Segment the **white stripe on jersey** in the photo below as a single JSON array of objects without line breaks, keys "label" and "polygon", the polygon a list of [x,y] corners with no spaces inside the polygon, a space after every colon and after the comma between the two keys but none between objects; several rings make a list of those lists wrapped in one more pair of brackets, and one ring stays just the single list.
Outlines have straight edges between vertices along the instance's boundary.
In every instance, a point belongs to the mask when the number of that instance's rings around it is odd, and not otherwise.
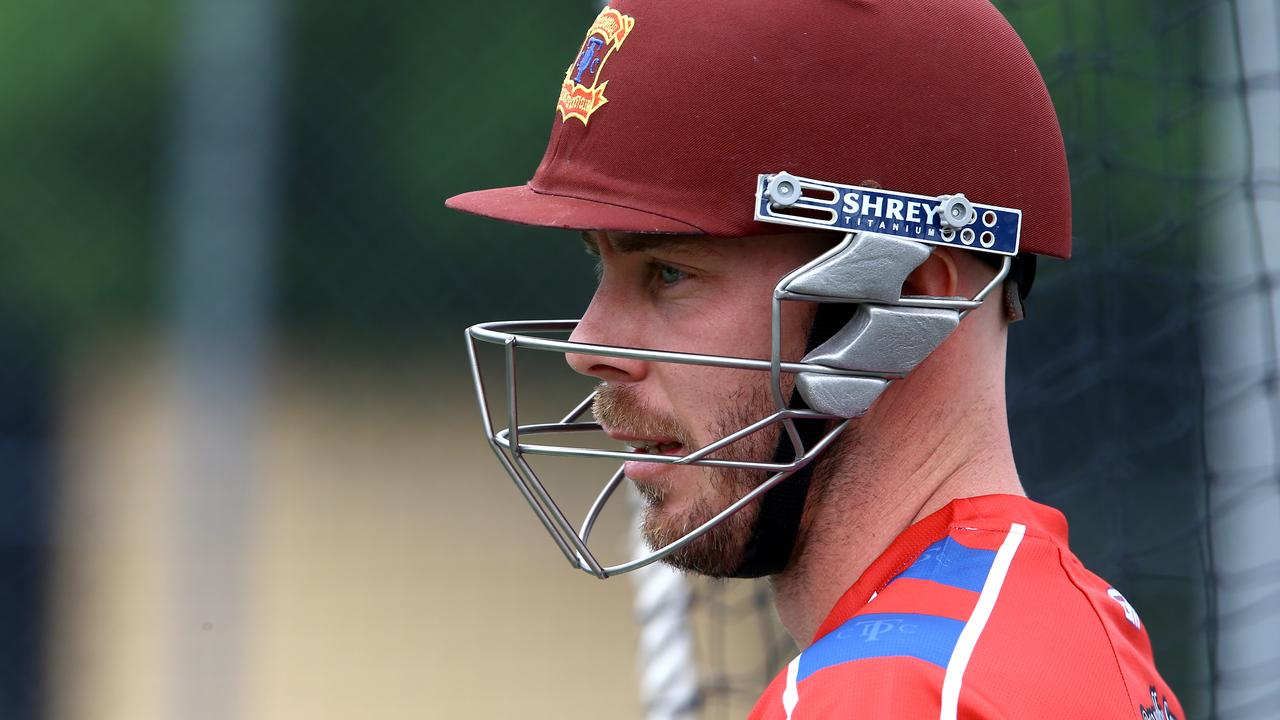
[{"label": "white stripe on jersey", "polygon": [[956,720],[963,675],[978,640],[991,614],[1014,555],[1025,533],[1025,525],[1013,523],[994,560],[972,614],[962,630],[947,666],[942,691],[940,720]]},{"label": "white stripe on jersey", "polygon": [[801,655],[798,655],[788,664],[786,682],[786,686],[782,696],[783,704],[787,720],[790,720],[793,712],[798,702],[798,696],[797,679],[800,660]]}]

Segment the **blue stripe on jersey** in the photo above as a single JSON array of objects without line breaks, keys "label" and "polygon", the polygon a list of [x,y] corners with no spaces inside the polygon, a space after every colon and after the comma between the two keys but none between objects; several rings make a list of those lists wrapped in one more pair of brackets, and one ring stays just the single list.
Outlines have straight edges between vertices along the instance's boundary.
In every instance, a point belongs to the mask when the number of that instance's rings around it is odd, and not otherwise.
[{"label": "blue stripe on jersey", "polygon": [[948,536],[930,545],[910,567],[894,579],[905,577],[928,580],[955,587],[980,593],[996,556],[996,551],[968,548]]},{"label": "blue stripe on jersey", "polygon": [[937,616],[911,613],[881,613],[855,616],[838,628],[825,636],[801,654],[797,677],[797,682],[822,669],[847,662],[871,658],[898,656],[915,657],[945,669],[965,622]]}]

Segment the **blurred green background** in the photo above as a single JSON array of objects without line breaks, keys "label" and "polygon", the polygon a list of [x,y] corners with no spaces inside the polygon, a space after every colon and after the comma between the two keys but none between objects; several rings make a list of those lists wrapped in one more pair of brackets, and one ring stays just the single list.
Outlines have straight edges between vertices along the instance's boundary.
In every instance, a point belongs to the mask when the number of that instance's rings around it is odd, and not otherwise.
[{"label": "blurred green background", "polygon": [[[330,0],[271,3],[263,47],[272,62],[227,67],[194,37],[249,37],[257,2],[193,3],[130,0],[85,4],[56,1],[7,5],[0,16],[0,452],[0,629],[0,717],[173,717],[162,679],[138,685],[128,662],[95,680],[119,653],[109,633],[85,646],[77,622],[100,633],[112,620],[75,601],[117,592],[119,607],[133,608],[147,584],[109,590],[116,554],[168,543],[166,499],[152,515],[134,515],[177,476],[147,464],[167,443],[131,445],[122,433],[163,436],[166,367],[181,365],[185,285],[202,272],[178,241],[194,192],[183,177],[194,144],[231,158],[242,148],[263,149],[258,214],[264,234],[252,272],[217,274],[214,298],[241,300],[262,311],[246,357],[266,368],[248,392],[294,436],[271,456],[310,479],[309,461],[337,443],[372,463],[436,436],[440,452],[468,458],[443,471],[434,455],[403,461],[404,485],[380,485],[380,470],[355,461],[321,491],[306,480],[274,496],[273,460],[262,460],[239,508],[245,524],[242,571],[278,551],[282,566],[326,562],[326,552],[409,556],[387,572],[424,573],[402,587],[322,572],[308,591],[324,594],[325,583],[361,583],[369,594],[423,593],[397,609],[417,615],[447,612],[433,602],[463,592],[503,543],[472,557],[466,541],[446,550],[409,530],[383,537],[363,525],[318,547],[303,530],[271,546],[275,523],[331,523],[340,511],[310,519],[298,498],[324,492],[336,509],[375,492],[387,503],[366,508],[370,528],[390,506],[412,528],[414,506],[450,497],[472,532],[494,527],[487,512],[522,513],[484,447],[466,386],[462,329],[478,320],[577,316],[594,286],[591,265],[570,233],[506,225],[444,210],[443,198],[466,190],[525,182],[542,155],[560,80],[597,8],[585,0],[349,3]],[[1231,185],[1204,172],[1208,112],[1234,96],[1218,92],[1206,60],[1206,2],[1004,1],[999,4],[1038,60],[1061,117],[1073,177],[1075,259],[1042,263],[1027,321],[1011,331],[1010,405],[1017,460],[1031,495],[1068,513],[1074,546],[1087,565],[1117,585],[1144,614],[1164,675],[1189,709],[1207,717],[1208,605],[1203,555],[1202,381],[1197,346],[1197,208]],[[290,684],[289,657],[344,653],[339,647],[293,645],[285,632],[271,657],[242,664],[274,680],[241,679],[232,694],[242,716],[340,716],[366,691],[388,704],[371,717],[406,717],[439,701],[432,680],[400,665],[415,652],[467,654],[468,645],[432,646],[434,627],[420,631],[425,646],[362,644],[369,674],[404,673],[393,691],[371,680],[337,702],[326,670]],[[615,632],[627,632],[627,588],[615,580],[607,598],[592,584],[568,581],[533,522],[519,521],[509,536],[556,570],[529,581],[572,591],[546,597],[572,629],[570,603],[599,603]],[[210,141],[190,113],[235,102],[235,83],[212,83],[192,102],[201,72],[251,76],[259,68],[267,97],[258,139],[244,145],[233,121]],[[602,672],[631,684],[630,642],[585,635],[568,664],[591,664],[597,645],[622,643]],[[98,556],[82,519],[119,516],[111,527],[157,528]],[[251,655],[264,623],[307,610],[300,596],[271,615],[245,611],[237,652]],[[505,650],[520,663],[544,663],[550,636]],[[163,628],[137,668],[162,667],[170,631]],[[586,705],[557,705],[562,717],[593,717]],[[430,573],[410,569],[447,553],[454,558]],[[353,600],[353,615],[397,611]],[[271,411],[278,404],[324,411]],[[123,615],[145,626],[147,611]],[[298,705],[307,692],[327,701]],[[483,500],[466,506],[468,489]]]}]

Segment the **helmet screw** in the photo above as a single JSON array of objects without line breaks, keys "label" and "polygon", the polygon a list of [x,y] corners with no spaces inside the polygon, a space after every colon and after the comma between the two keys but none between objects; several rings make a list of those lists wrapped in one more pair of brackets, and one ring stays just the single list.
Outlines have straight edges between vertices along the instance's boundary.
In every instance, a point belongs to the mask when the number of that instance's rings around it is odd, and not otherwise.
[{"label": "helmet screw", "polygon": [[977,212],[972,203],[962,194],[940,196],[938,210],[940,223],[945,227],[958,229],[973,222],[977,216]]},{"label": "helmet screw", "polygon": [[766,195],[775,206],[791,206],[799,199],[801,192],[799,181],[793,176],[785,172],[779,172],[769,179],[766,189]]}]

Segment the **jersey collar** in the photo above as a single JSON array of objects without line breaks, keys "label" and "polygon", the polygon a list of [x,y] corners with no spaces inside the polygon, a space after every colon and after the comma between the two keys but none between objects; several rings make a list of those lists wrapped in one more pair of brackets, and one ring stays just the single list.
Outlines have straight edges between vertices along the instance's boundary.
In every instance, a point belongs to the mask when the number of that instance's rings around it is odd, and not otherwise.
[{"label": "jersey collar", "polygon": [[1026,535],[1049,538],[1065,546],[1068,538],[1067,520],[1059,510],[1032,501],[1024,496],[1005,494],[988,495],[955,499],[937,511],[907,528],[862,574],[837,602],[815,634],[813,643],[840,626],[865,606],[875,594],[882,590],[896,577],[910,566],[928,546],[948,535],[951,529],[969,528],[997,531],[1007,531],[1012,520],[1026,525]]}]

